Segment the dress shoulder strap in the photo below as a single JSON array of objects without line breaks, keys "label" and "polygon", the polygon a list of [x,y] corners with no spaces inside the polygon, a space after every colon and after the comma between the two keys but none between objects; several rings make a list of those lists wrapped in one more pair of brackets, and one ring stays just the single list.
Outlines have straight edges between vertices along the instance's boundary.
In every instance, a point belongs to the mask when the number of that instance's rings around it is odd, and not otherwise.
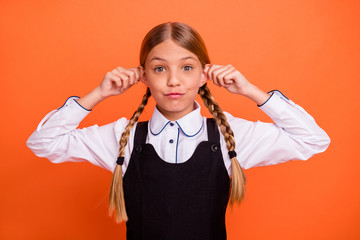
[{"label": "dress shoulder strap", "polygon": [[148,131],[148,121],[144,121],[142,122],[138,122],[136,127],[134,139],[134,146],[135,146],[147,143],[146,142],[146,139]]},{"label": "dress shoulder strap", "polygon": [[217,124],[216,123],[214,118],[207,118],[207,127],[208,137],[208,141],[218,143],[220,142],[220,136]]}]

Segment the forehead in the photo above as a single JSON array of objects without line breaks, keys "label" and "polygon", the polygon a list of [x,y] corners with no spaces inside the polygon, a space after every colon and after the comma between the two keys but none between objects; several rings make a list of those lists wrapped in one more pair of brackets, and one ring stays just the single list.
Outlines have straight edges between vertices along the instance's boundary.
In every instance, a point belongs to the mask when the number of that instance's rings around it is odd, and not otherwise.
[{"label": "forehead", "polygon": [[171,40],[167,40],[163,42],[154,47],[148,54],[146,62],[150,63],[149,62],[160,59],[168,62],[181,61],[179,60],[193,59],[199,61],[197,56],[193,53],[186,49],[178,45],[178,44]]}]

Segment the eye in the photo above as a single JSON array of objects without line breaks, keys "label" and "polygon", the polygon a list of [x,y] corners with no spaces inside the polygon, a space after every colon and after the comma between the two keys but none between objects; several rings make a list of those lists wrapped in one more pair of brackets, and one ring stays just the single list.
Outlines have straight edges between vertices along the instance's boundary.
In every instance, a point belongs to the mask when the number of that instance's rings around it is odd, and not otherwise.
[{"label": "eye", "polygon": [[187,65],[182,68],[186,71],[188,71],[192,70],[192,66],[188,65]]},{"label": "eye", "polygon": [[166,69],[164,67],[160,66],[156,67],[154,69],[155,72],[162,72]]}]

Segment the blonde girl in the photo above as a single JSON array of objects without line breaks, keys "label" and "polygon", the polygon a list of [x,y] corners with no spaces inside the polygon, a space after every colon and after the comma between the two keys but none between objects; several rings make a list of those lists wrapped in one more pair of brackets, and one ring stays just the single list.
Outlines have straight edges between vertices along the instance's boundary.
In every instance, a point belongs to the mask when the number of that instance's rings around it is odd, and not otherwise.
[{"label": "blonde girl", "polygon": [[[277,91],[266,93],[252,84],[232,65],[211,65],[205,45],[199,34],[188,25],[176,22],[161,24],[153,28],[145,37],[141,47],[139,67],[131,68],[118,67],[107,73],[99,86],[81,98],[70,97],[62,108],[53,111],[44,118],[26,144],[36,155],[47,158],[54,163],[69,161],[88,161],[113,172],[110,194],[109,208],[110,214],[115,214],[116,222],[127,221],[127,239],[226,239],[225,216],[227,204],[240,203],[244,196],[246,178],[242,168],[276,164],[295,159],[306,159],[326,149],[330,142],[327,135],[304,110]],[[78,124],[98,103],[111,96],[121,95],[125,91],[140,82],[148,87],[138,108],[129,120],[122,118],[113,123],[101,127],[95,126],[77,130]],[[221,110],[207,87],[207,81],[212,81],[215,85],[226,88],[230,93],[244,96],[252,100],[267,114],[271,117],[274,123],[251,122],[235,117]],[[137,122],[151,95],[157,103],[150,121]],[[208,119],[200,115],[200,105],[194,100],[198,93],[214,118]]]}]

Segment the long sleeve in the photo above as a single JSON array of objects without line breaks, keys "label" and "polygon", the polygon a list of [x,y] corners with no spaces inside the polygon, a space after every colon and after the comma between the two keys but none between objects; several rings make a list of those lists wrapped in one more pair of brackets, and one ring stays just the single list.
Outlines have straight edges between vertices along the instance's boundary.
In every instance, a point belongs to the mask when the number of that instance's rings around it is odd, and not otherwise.
[{"label": "long sleeve", "polygon": [[119,145],[118,141],[121,133],[124,129],[128,121],[124,117],[115,122],[100,127],[96,125],[81,129],[77,129],[80,122],[87,116],[90,111],[83,108],[76,102],[77,97],[70,97],[62,107],[47,114],[39,124],[37,128],[27,141],[27,145],[37,156],[46,158],[55,163],[59,163],[68,161],[75,162],[88,161],[95,165],[111,171],[115,168]]},{"label": "long sleeve", "polygon": [[[235,136],[237,157],[241,166],[246,169],[258,166],[272,165],[295,159],[305,160],[318,153],[325,151],[331,141],[326,133],[318,126],[313,118],[302,108],[286,98],[279,92],[275,90],[269,100],[260,107],[275,123],[253,122],[234,117],[228,113],[225,113]],[[82,119],[86,117],[89,111],[83,108],[75,101],[77,97],[70,97],[62,107],[49,113],[39,124],[37,128],[27,141],[27,145],[37,156],[47,158],[53,163],[86,161],[111,171],[115,169],[119,146],[119,139],[129,120],[124,118],[100,127],[96,125],[81,129],[77,128]],[[182,119],[177,121],[181,126],[181,131],[176,130],[172,136],[170,133],[175,125],[171,123],[162,134],[149,134],[147,142],[153,145],[161,158],[168,162],[174,162],[174,157],[166,157],[172,152],[180,154],[176,158],[179,163],[186,161],[192,154],[199,143],[207,140],[207,131],[201,127],[207,119],[200,116],[200,107]],[[130,134],[128,142],[125,148],[125,160],[122,169],[125,174],[130,159],[134,136],[135,125]],[[231,175],[231,161],[228,155],[228,151],[223,137],[221,137],[221,148],[225,165]],[[169,121],[159,114],[152,117],[152,121],[162,119],[159,129],[163,130]],[[184,132],[197,132],[191,136],[181,133]],[[174,139],[180,144],[169,143],[169,139]]]},{"label": "long sleeve", "polygon": [[[273,91],[271,97],[259,108],[264,111],[275,123],[252,122],[237,118],[227,114],[229,123],[234,132],[236,143],[236,151],[238,155],[238,160],[243,168],[247,169],[253,167],[260,166],[273,165],[295,159],[302,160],[306,160],[315,154],[325,151],[330,143],[330,139],[326,133],[318,126],[313,118],[301,107],[285,97],[280,91]],[[229,170],[230,166],[228,161],[227,166]]]}]

